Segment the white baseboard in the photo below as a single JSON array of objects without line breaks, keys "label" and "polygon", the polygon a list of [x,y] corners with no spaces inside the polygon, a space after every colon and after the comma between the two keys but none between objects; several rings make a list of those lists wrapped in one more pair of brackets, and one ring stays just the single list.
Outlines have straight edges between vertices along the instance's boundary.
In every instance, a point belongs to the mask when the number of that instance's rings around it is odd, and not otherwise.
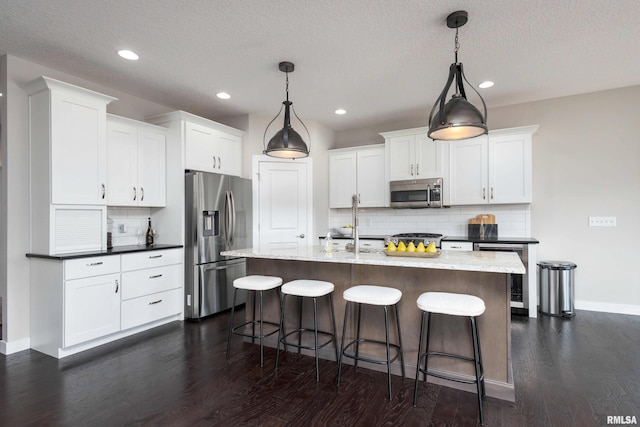
[{"label": "white baseboard", "polygon": [[0,353],[7,355],[30,349],[30,338],[28,337],[23,339],[15,341],[8,342],[4,340],[0,341]]},{"label": "white baseboard", "polygon": [[579,300],[575,300],[575,308],[578,309],[592,311],[612,313],[621,314],[640,315],[640,305],[621,304],[615,303],[609,303],[589,301]]}]

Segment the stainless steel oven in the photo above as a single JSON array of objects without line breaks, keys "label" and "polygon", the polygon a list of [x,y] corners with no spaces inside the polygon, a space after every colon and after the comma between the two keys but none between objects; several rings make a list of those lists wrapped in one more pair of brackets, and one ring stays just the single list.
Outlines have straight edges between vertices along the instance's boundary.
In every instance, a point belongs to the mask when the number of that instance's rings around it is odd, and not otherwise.
[{"label": "stainless steel oven", "polygon": [[395,181],[390,181],[390,208],[439,208],[443,207],[442,198],[442,178]]},{"label": "stainless steel oven", "polygon": [[529,272],[527,268],[528,262],[528,245],[516,243],[474,243],[474,251],[490,251],[515,252],[520,256],[521,260],[525,267],[525,274],[521,275],[517,274],[511,274],[511,303],[512,313],[519,314],[528,315],[528,278]]}]

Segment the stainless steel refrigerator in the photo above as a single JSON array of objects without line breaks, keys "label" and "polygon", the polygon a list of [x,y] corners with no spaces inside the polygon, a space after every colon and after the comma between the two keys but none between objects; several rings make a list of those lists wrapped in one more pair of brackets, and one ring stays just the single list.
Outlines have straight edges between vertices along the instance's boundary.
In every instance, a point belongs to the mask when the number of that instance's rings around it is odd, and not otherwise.
[{"label": "stainless steel refrigerator", "polygon": [[[245,258],[238,258],[221,256],[220,252],[229,249],[247,248],[252,246],[252,200],[250,180],[237,177],[203,172],[185,171],[185,318],[190,319],[199,319],[231,308],[233,301],[233,281],[246,274]],[[241,304],[245,302],[246,295],[239,292],[236,304]]]}]

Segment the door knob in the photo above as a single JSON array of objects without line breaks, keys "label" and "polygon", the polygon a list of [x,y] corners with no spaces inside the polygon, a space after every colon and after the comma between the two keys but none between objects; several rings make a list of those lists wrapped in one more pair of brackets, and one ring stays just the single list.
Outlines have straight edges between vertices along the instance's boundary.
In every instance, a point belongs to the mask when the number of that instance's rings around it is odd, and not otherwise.
[{"label": "door knob", "polygon": [[305,234],[301,234],[296,237],[303,239],[302,238],[306,237],[305,236]]}]

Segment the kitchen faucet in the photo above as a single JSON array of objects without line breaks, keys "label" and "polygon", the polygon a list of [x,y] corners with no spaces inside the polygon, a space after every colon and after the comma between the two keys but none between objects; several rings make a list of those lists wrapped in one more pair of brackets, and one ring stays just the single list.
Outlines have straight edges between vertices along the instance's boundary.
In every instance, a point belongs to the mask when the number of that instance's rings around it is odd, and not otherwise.
[{"label": "kitchen faucet", "polygon": [[357,256],[359,253],[359,242],[358,219],[358,213],[359,195],[354,194],[352,197],[352,222],[353,226],[352,231],[352,235],[354,248],[354,252]]}]

